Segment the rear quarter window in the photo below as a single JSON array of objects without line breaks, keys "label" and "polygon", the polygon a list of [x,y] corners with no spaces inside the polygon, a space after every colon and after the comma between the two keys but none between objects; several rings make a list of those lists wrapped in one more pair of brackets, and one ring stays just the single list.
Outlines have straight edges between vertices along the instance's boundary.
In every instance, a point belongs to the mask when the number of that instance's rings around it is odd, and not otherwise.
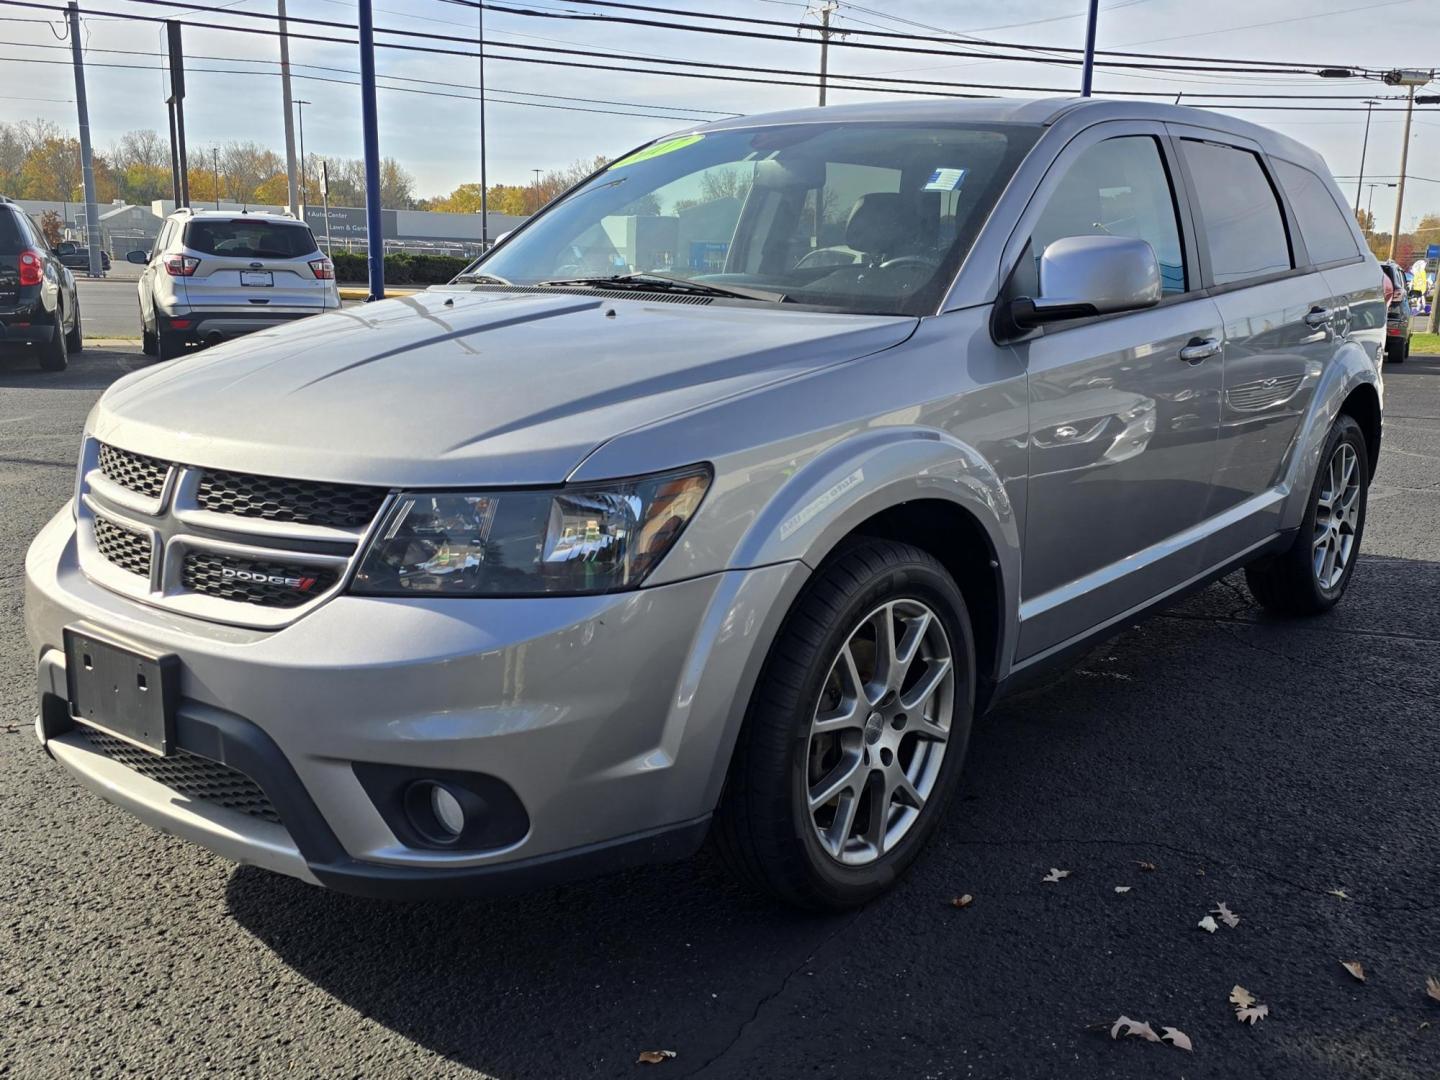
[{"label": "rear quarter window", "polygon": [[1273,160],[1276,176],[1290,203],[1298,222],[1305,247],[1312,262],[1321,264],[1354,258],[1359,255],[1359,249],[1345,215],[1336,203],[1330,190],[1322,178],[1310,170],[1283,160]]},{"label": "rear quarter window", "polygon": [[300,257],[318,251],[318,246],[309,227],[299,223],[284,223],[250,219],[232,220],[194,220],[187,225],[184,242],[185,247],[203,254],[241,258],[262,258],[287,259]]},{"label": "rear quarter window", "polygon": [[0,254],[15,255],[30,246],[28,238],[20,223],[18,215],[13,210],[0,208]]}]

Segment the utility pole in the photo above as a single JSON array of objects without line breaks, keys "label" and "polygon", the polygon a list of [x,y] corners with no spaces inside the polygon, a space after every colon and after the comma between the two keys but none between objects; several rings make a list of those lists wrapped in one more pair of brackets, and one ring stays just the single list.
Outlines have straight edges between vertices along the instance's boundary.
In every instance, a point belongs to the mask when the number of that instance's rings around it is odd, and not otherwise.
[{"label": "utility pole", "polygon": [[331,239],[328,197],[328,162],[322,158],[321,165],[321,189],[325,222],[326,253],[327,257],[331,257]]},{"label": "utility pole", "polygon": [[1089,98],[1092,94],[1093,74],[1098,15],[1099,0],[1089,0],[1085,47],[1082,70],[1081,96]]},{"label": "utility pole", "polygon": [[291,214],[298,217],[298,199],[295,148],[295,139],[285,0],[277,0],[279,27],[280,57],[284,119],[288,196],[288,206]]},{"label": "utility pole", "polygon": [[806,16],[818,16],[821,24],[819,30],[820,38],[819,95],[818,103],[821,108],[827,104],[828,72],[828,48],[832,31],[830,21],[831,16],[839,7],[838,0],[824,0],[826,1],[809,7],[806,12]]},{"label": "utility pole", "polygon": [[1394,260],[1401,226],[1411,127],[1416,87],[1425,85],[1434,78],[1434,71],[1393,70],[1384,74],[1383,80],[1387,85],[1408,87],[1407,104],[1395,214],[1388,255],[1389,260]]},{"label": "utility pole", "polygon": [[541,205],[541,198],[540,179],[542,170],[538,168],[533,168],[532,171],[535,178],[533,184],[535,203],[535,208],[533,212],[538,213]]},{"label": "utility pole", "polygon": [[1364,137],[1362,144],[1362,151],[1359,168],[1359,177],[1357,181],[1357,191],[1355,205],[1358,211],[1360,202],[1361,192],[1363,185],[1364,173],[1368,143],[1368,138],[1373,108],[1377,103],[1374,99],[1366,101],[1367,109]]},{"label": "utility pole", "polygon": [[166,24],[170,74],[171,95],[167,100],[170,108],[172,143],[172,168],[176,176],[175,193],[177,208],[189,206],[188,163],[184,122],[183,100],[185,96],[182,25],[179,21],[167,20]]},{"label": "utility pole", "polygon": [[212,146],[212,159],[214,175],[215,195],[215,206],[218,211],[220,209],[221,195],[220,175],[218,159],[218,146]]},{"label": "utility pole", "polygon": [[295,98],[295,104],[298,110],[299,145],[300,161],[300,202],[302,210],[309,199],[307,191],[303,126],[303,107],[312,102]]},{"label": "utility pole", "polygon": [[481,250],[483,255],[488,249],[488,190],[486,150],[487,136],[484,51],[485,45],[483,9],[483,3],[476,3],[477,21],[477,51],[479,59],[480,127],[480,174],[481,196],[480,200],[482,221]]},{"label": "utility pole", "polygon": [[72,50],[84,193],[86,205],[88,272],[91,277],[101,277],[100,235],[98,210],[96,202],[93,160],[81,44],[78,4],[73,0],[66,6]]},{"label": "utility pole", "polygon": [[369,287],[368,301],[378,301],[384,299],[384,241],[381,205],[380,164],[378,140],[378,110],[377,105],[372,0],[357,0],[361,78],[362,124],[366,186],[366,208]]}]

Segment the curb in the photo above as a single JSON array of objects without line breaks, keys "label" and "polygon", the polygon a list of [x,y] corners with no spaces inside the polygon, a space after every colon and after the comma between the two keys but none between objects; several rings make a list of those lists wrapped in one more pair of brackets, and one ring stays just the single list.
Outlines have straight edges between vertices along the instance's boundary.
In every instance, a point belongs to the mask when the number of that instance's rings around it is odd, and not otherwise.
[{"label": "curb", "polygon": [[[368,287],[358,286],[354,287],[339,287],[338,292],[341,300],[366,300],[369,296]],[[386,288],[384,297],[391,298],[409,296],[424,291],[420,289],[396,289]]]}]

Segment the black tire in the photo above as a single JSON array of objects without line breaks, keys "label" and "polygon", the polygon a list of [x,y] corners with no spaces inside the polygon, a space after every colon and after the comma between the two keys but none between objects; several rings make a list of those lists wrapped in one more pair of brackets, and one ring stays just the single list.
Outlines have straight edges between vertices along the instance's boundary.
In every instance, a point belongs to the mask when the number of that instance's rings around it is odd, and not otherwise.
[{"label": "black tire", "polygon": [[[796,601],[770,651],[739,738],[712,833],[718,853],[737,878],[785,902],[808,909],[838,910],[861,905],[891,886],[916,857],[941,818],[958,784],[974,712],[974,645],[968,613],[960,591],[942,565],[928,553],[904,543],[864,537],[827,560]],[[843,865],[822,846],[809,806],[810,725],[839,653],[869,612],[896,598],[920,602],[938,616],[955,668],[953,708],[946,748],[930,791],[913,822],[889,850],[863,866]],[[867,765],[872,734],[867,723],[862,739]]]},{"label": "black tire", "polygon": [[74,326],[66,338],[67,351],[71,354],[80,353],[84,349],[81,312],[77,306],[74,316]]},{"label": "black tire", "polygon": [[[1363,433],[1353,417],[1342,414],[1333,424],[1320,457],[1306,512],[1294,542],[1285,552],[1259,560],[1245,569],[1247,585],[1253,597],[1271,613],[1288,616],[1307,616],[1323,613],[1338,603],[1347,588],[1356,567],[1363,537],[1371,466]],[[1313,561],[1321,496],[1328,484],[1329,464],[1343,445],[1349,446],[1356,456],[1359,487],[1354,509],[1349,516],[1352,540],[1350,554],[1337,581],[1327,587],[1318,578]]]},{"label": "black tire", "polygon": [[142,308],[141,315],[141,337],[142,353],[147,356],[155,357],[158,353],[158,341],[156,332],[148,328],[145,322]]},{"label": "black tire", "polygon": [[67,336],[64,331],[61,313],[57,310],[57,323],[50,341],[42,344],[38,347],[39,366],[42,371],[57,372],[65,370],[68,364]]},{"label": "black tire", "polygon": [[155,355],[158,360],[165,361],[174,359],[184,354],[187,350],[183,335],[162,332],[156,334],[156,348]]}]

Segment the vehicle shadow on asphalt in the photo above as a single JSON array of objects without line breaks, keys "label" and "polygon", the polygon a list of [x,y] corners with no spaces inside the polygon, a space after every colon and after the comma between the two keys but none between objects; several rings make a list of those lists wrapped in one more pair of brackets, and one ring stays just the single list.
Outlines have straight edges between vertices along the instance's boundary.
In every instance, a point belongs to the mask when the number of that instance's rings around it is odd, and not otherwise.
[{"label": "vehicle shadow on asphalt", "polygon": [[[356,900],[248,868],[234,872],[226,894],[232,916],[289,965],[347,1006],[451,1061],[509,1078],[630,1074],[640,1050],[677,1049],[667,1076],[1056,1075],[1150,1076],[1167,1062],[1193,1076],[1423,1075],[1430,1056],[1422,969],[1440,932],[1440,882],[1431,847],[1440,746],[1414,733],[1434,730],[1440,682],[1440,563],[1365,556],[1345,605],[1321,618],[1290,623],[1263,615],[1236,575],[1106,643],[1050,683],[1005,703],[976,724],[960,796],[925,853],[895,890],[856,914],[815,918],[779,908],[733,885],[707,851],[693,860],[504,901],[408,905]],[[1107,1039],[1108,1022],[1122,1014],[1181,1028],[1225,1065],[1212,1073],[1166,1057],[1173,1049]],[[1241,982],[1285,1014],[1261,1039],[1236,1025],[1225,998]],[[1241,927],[1208,936],[1195,926],[1218,899],[1241,914]],[[1357,957],[1379,972],[1365,998],[1336,961]],[[1057,884],[1041,882],[1051,866],[1073,872]],[[960,910],[949,901],[968,892],[974,903]]]},{"label": "vehicle shadow on asphalt", "polygon": [[86,347],[82,352],[70,354],[67,370],[59,372],[46,372],[39,370],[33,352],[15,351],[0,351],[0,389],[41,390],[104,390],[120,376],[154,363],[136,347],[124,346]]}]

